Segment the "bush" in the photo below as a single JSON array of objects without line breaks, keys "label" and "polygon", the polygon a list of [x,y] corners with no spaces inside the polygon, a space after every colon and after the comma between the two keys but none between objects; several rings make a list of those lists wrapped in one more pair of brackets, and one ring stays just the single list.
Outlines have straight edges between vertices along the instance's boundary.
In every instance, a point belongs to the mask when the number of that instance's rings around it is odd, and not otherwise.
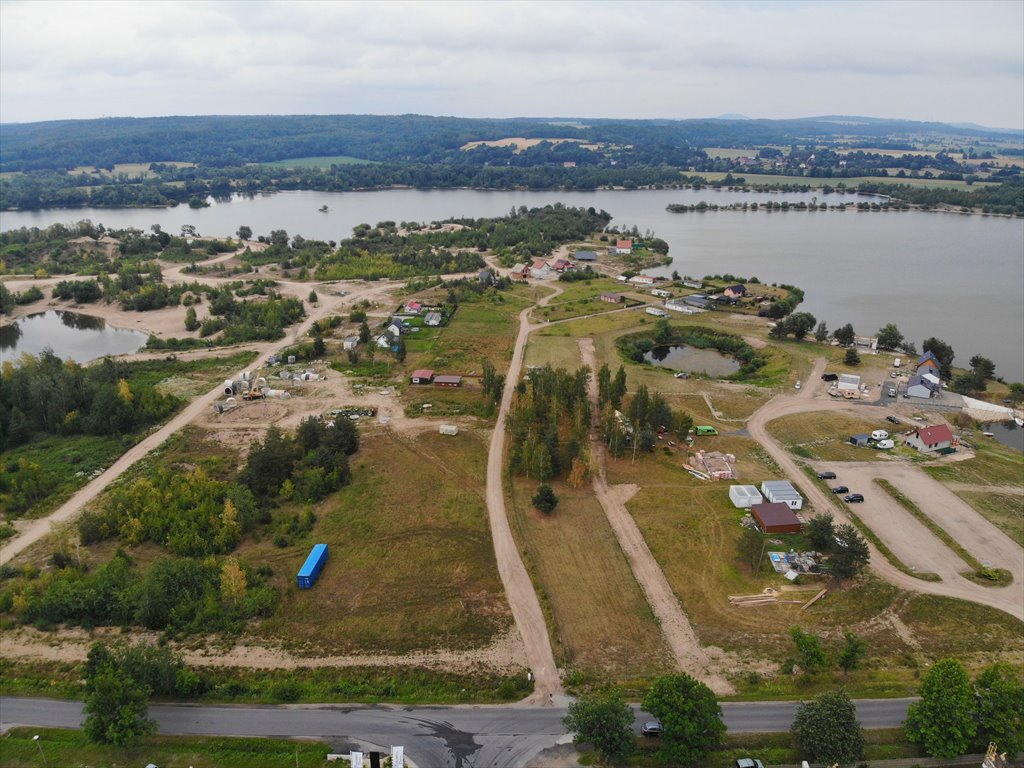
[{"label": "bush", "polygon": [[541,484],[532,499],[533,506],[540,511],[546,514],[552,513],[556,507],[559,500],[550,485],[545,484]]}]

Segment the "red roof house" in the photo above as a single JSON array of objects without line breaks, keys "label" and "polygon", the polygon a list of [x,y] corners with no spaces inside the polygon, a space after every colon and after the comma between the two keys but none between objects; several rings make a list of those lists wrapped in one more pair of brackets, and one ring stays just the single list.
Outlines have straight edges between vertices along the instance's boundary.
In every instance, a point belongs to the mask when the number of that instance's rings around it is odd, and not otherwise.
[{"label": "red roof house", "polygon": [[951,447],[955,437],[947,425],[943,424],[919,428],[906,438],[906,444],[916,448],[919,452],[926,453],[941,451]]},{"label": "red roof house", "polygon": [[434,378],[434,371],[430,369],[416,369],[411,375],[411,383],[416,384],[429,384]]}]

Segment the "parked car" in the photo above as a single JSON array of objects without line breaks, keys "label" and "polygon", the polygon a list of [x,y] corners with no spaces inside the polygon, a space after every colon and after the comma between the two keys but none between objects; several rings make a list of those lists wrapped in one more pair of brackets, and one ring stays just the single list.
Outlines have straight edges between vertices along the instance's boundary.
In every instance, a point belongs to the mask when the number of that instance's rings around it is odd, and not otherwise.
[{"label": "parked car", "polygon": [[836,479],[837,476],[835,472],[831,471],[825,471],[817,473],[817,477],[820,479]]},{"label": "parked car", "polygon": [[659,721],[653,720],[644,723],[642,727],[642,735],[649,737],[656,737],[661,735],[661,725]]},{"label": "parked car", "polygon": [[735,761],[735,768],[764,768],[763,762],[758,759],[746,758],[740,758]]},{"label": "parked car", "polygon": [[848,487],[842,485],[831,488],[831,492],[835,494],[844,494],[849,492]]},{"label": "parked car", "polygon": [[893,371],[890,373],[890,377],[893,378],[898,378],[899,374],[897,373],[899,372]]},{"label": "parked car", "polygon": [[887,450],[895,448],[895,441],[891,439],[884,439],[877,442],[874,447],[880,450]]},{"label": "parked car", "polygon": [[848,503],[860,503],[864,501],[864,495],[857,493],[852,493],[844,497],[844,501]]},{"label": "parked car", "polygon": [[795,384],[795,388],[796,390],[800,390],[802,385],[800,380],[797,380]]},{"label": "parked car", "polygon": [[886,420],[891,423],[897,425],[901,424],[901,422],[897,417],[890,415],[886,416]]},{"label": "parked car", "polygon": [[685,372],[677,372],[673,375],[677,379],[688,379],[689,377],[689,373]]},{"label": "parked car", "polygon": [[897,395],[897,390],[895,387],[891,387],[888,389],[888,393],[889,397],[896,397]]}]

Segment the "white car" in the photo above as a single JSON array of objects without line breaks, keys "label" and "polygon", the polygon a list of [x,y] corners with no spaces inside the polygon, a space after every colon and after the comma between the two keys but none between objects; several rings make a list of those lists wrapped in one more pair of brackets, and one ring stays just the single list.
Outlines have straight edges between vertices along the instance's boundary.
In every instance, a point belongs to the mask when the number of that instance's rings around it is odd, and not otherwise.
[{"label": "white car", "polygon": [[797,380],[795,384],[795,388],[796,390],[800,390],[801,388],[801,381],[799,380]]},{"label": "white car", "polygon": [[884,439],[877,442],[874,447],[881,450],[887,450],[892,449],[896,446],[894,440],[890,439]]}]

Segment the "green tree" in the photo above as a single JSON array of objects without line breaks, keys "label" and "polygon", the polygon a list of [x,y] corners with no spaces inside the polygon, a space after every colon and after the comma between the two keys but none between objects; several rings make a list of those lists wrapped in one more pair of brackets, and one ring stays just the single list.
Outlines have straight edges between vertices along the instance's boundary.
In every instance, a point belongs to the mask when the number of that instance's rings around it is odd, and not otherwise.
[{"label": "green tree", "polygon": [[315,290],[311,290],[308,295],[307,300],[310,304],[318,304],[318,296]]},{"label": "green tree", "polygon": [[141,737],[156,732],[156,723],[148,718],[148,690],[135,681],[126,668],[116,663],[105,648],[97,642],[90,650],[86,666],[84,711],[86,716],[82,727],[90,741],[122,747],[130,746]]},{"label": "green tree", "polygon": [[673,414],[673,424],[672,428],[680,442],[684,442],[688,436],[689,432],[693,427],[694,422],[690,414],[684,411],[675,411]]},{"label": "green tree", "polygon": [[834,544],[834,523],[832,514],[825,513],[817,515],[809,519],[807,524],[806,531],[809,541],[816,550],[829,550]]},{"label": "green tree", "polygon": [[834,528],[834,546],[831,559],[831,572],[836,578],[847,579],[857,575],[870,560],[870,551],[866,541],[851,524],[842,524]]},{"label": "green tree", "polygon": [[952,366],[955,355],[953,348],[947,343],[942,340],[935,337],[930,337],[922,342],[922,349],[924,353],[931,352],[939,362],[941,378],[948,380],[952,378]]},{"label": "green tree", "polygon": [[534,507],[545,514],[549,514],[553,512],[557,505],[559,500],[550,485],[546,484],[541,484],[532,498],[532,503]]},{"label": "green tree", "polygon": [[790,632],[790,636],[796,646],[798,657],[798,662],[806,674],[815,674],[824,670],[828,665],[827,657],[821,644],[820,638],[813,634],[804,632],[800,627],[793,627]]},{"label": "green tree", "polygon": [[322,358],[326,352],[326,346],[323,337],[319,332],[313,336],[313,353],[316,358]]},{"label": "green tree", "polygon": [[790,315],[785,321],[788,333],[792,333],[795,339],[799,341],[804,339],[809,332],[814,329],[816,322],[816,318],[812,314],[805,312],[797,312]]},{"label": "green tree", "polygon": [[819,343],[823,343],[827,341],[829,334],[826,323],[822,320],[818,325],[815,331],[815,340]]},{"label": "green tree", "polygon": [[370,329],[365,319],[360,324],[358,336],[359,338],[359,343],[366,344],[369,342],[371,335]]},{"label": "green tree", "polygon": [[844,630],[844,644],[838,655],[838,665],[847,673],[860,667],[867,653],[867,642],[861,637],[848,630]]},{"label": "green tree", "polygon": [[200,327],[200,322],[198,321],[195,308],[191,306],[187,308],[184,324],[187,331],[192,332],[196,330]]},{"label": "green tree", "polygon": [[1024,748],[1024,687],[1017,669],[1005,663],[998,663],[984,669],[975,682],[977,705],[978,741],[982,744],[995,741],[1000,749],[1014,755]]},{"label": "green tree", "polygon": [[673,337],[673,331],[667,318],[659,318],[655,323],[653,334],[654,340],[661,345],[667,342]]},{"label": "green tree", "polygon": [[248,226],[244,225],[240,226],[236,233],[238,237],[242,240],[252,240],[252,229]]},{"label": "green tree", "polygon": [[577,701],[570,704],[566,715],[563,719],[564,726],[574,734],[573,739],[574,744],[592,743],[606,763],[621,763],[631,755],[635,747],[635,738],[632,731],[634,715],[630,707],[625,703],[619,690],[613,689],[603,693],[582,694]]},{"label": "green tree", "polygon": [[856,366],[861,363],[861,359],[855,347],[851,347],[846,350],[844,359],[844,363],[849,366]]},{"label": "green tree", "polygon": [[407,351],[405,339],[400,336],[397,345],[395,353],[395,357],[399,363],[404,362],[407,356]]},{"label": "green tree", "polygon": [[971,369],[977,376],[983,380],[989,380],[993,378],[995,374],[995,364],[989,359],[980,355],[976,355],[971,357],[969,362]]},{"label": "green tree", "polygon": [[660,754],[664,762],[692,767],[707,757],[710,750],[719,744],[726,730],[722,717],[722,711],[712,691],[704,684],[685,674],[675,674],[658,678],[642,702],[643,709],[650,713],[660,721],[662,728]]},{"label": "green tree", "polygon": [[965,754],[978,728],[974,716],[974,693],[963,665],[958,659],[946,659],[934,665],[924,678],[920,690],[921,701],[910,705],[905,727],[908,739],[923,746],[926,752],[933,757],[950,758]]},{"label": "green tree", "polygon": [[847,765],[855,763],[863,759],[865,743],[865,734],[857,717],[855,705],[844,689],[823,693],[811,702],[799,704],[791,729],[801,753],[815,763]]},{"label": "green tree", "polygon": [[621,364],[612,381],[609,399],[613,407],[617,410],[621,410],[622,399],[625,395],[627,390],[626,375],[624,368]]},{"label": "green tree", "polygon": [[763,534],[758,530],[751,528],[744,528],[737,542],[737,556],[740,561],[748,565],[755,574],[758,572],[758,565],[762,561],[766,542]]},{"label": "green tree", "polygon": [[854,344],[855,334],[852,324],[848,323],[833,332],[833,336],[840,345],[847,346]]},{"label": "green tree", "polygon": [[610,399],[611,388],[612,382],[610,368],[604,363],[598,371],[598,402],[599,408],[603,408],[605,404]]},{"label": "green tree", "polygon": [[904,340],[904,337],[895,324],[889,323],[878,331],[877,337],[879,349],[894,350],[898,349]]}]

